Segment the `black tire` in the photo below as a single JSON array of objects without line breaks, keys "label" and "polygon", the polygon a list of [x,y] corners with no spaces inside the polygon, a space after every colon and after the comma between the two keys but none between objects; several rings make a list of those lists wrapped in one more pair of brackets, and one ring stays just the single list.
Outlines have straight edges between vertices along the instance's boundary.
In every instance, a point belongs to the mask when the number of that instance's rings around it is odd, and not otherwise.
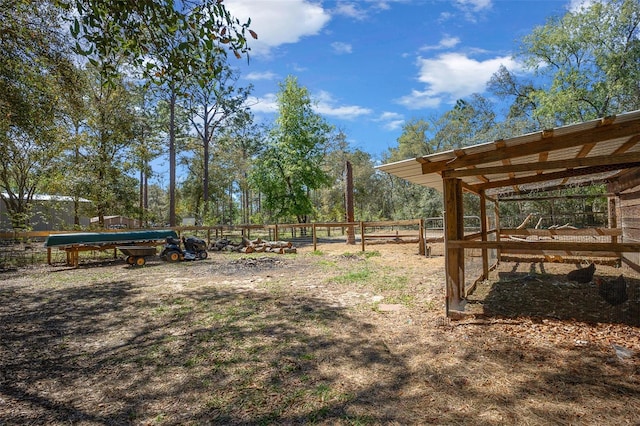
[{"label": "black tire", "polygon": [[198,254],[199,259],[203,260],[207,259],[208,255],[208,252],[206,251],[200,251]]},{"label": "black tire", "polygon": [[141,266],[145,265],[146,261],[144,257],[139,257],[135,259],[135,263],[137,266]]},{"label": "black tire", "polygon": [[127,264],[132,265],[135,263],[135,258],[132,256],[127,256],[126,261]]},{"label": "black tire", "polygon": [[169,262],[177,262],[181,260],[181,256],[179,252],[177,251],[171,250],[173,251],[168,251],[165,256],[166,260]]}]

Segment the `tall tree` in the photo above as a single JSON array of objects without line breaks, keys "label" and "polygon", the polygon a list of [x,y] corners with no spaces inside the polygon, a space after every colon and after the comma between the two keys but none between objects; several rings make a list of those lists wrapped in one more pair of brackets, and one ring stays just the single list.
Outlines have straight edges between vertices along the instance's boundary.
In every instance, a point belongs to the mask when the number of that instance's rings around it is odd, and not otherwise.
[{"label": "tall tree", "polygon": [[307,89],[299,85],[295,77],[289,76],[281,85],[277,98],[278,108],[278,116],[265,149],[260,155],[252,172],[252,180],[265,197],[263,207],[272,213],[275,219],[295,219],[300,223],[306,223],[313,210],[311,192],[328,184],[328,177],[324,169],[324,157],[333,129],[320,115],[315,112]]},{"label": "tall tree", "polygon": [[246,110],[245,104],[252,87],[245,88],[237,86],[238,74],[224,63],[219,66],[205,67],[198,77],[192,80],[187,92],[185,106],[189,113],[189,119],[193,128],[196,132],[201,143],[199,147],[202,151],[203,171],[202,191],[204,199],[202,217],[206,219],[210,201],[209,180],[209,166],[211,159],[211,146],[215,139],[214,134],[222,125],[231,121],[235,115],[240,114]]},{"label": "tall tree", "polygon": [[[251,22],[241,23],[231,15],[220,0],[177,1],[173,0],[118,1],[106,0],[57,0],[60,4],[69,9],[75,6],[77,13],[72,25],[72,33],[77,39],[76,50],[85,55],[95,64],[114,64],[113,56],[124,56],[139,67],[145,76],[166,88],[167,98],[170,107],[169,136],[169,221],[171,226],[176,226],[176,146],[174,121],[177,99],[185,93],[181,90],[181,82],[192,76],[204,84],[209,80],[202,78],[202,71],[213,72],[226,56],[227,52],[232,52],[238,59],[249,52],[246,35],[247,30],[254,39],[258,35],[248,28]],[[117,79],[118,69],[114,65],[101,68],[110,81],[113,76]]]},{"label": "tall tree", "polygon": [[[249,181],[249,172],[252,166],[253,159],[259,151],[267,131],[263,126],[255,123],[252,114],[248,111],[244,111],[235,115],[232,120],[228,121],[221,136],[218,141],[218,146],[221,158],[226,154],[232,164],[232,168],[230,172],[235,179],[236,185],[240,192],[240,210],[242,223],[251,223],[253,211],[252,208],[252,193]],[[217,161],[213,160],[212,165],[217,164]]]},{"label": "tall tree", "polygon": [[127,173],[125,157],[132,144],[134,116],[132,95],[125,83],[111,80],[111,84],[105,84],[104,75],[99,69],[92,72],[90,108],[87,123],[87,142],[80,151],[83,161],[87,192],[94,203],[100,225],[104,226],[104,217],[107,213],[117,211],[131,213],[135,205],[137,184]]},{"label": "tall tree", "polygon": [[51,173],[64,147],[65,129],[62,119],[67,112],[59,98],[67,99],[69,107],[75,97],[75,69],[71,61],[67,43],[60,28],[61,20],[59,11],[49,2],[43,2],[35,9],[29,0],[12,1],[0,0],[0,197],[6,205],[14,227],[25,228],[29,226],[29,208],[33,195]]},{"label": "tall tree", "polygon": [[133,113],[134,117],[133,128],[133,145],[130,151],[131,159],[139,173],[139,217],[141,225],[145,225],[149,219],[148,209],[149,211],[148,193],[149,179],[152,175],[151,162],[163,153],[161,125],[160,115],[157,100],[146,85],[140,85],[134,89],[133,98],[134,104]]}]

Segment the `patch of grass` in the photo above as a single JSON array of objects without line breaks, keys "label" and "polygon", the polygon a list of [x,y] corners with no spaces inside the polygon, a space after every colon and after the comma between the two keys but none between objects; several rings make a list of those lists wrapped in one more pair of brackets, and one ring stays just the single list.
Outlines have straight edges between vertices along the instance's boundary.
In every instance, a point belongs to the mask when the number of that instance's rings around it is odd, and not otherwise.
[{"label": "patch of grass", "polygon": [[402,295],[387,297],[386,300],[388,303],[395,304],[401,304],[405,306],[409,307],[413,306],[415,302],[415,298],[413,295],[407,294],[402,294]]},{"label": "patch of grass", "polygon": [[375,282],[374,286],[376,291],[380,292],[387,291],[402,291],[406,289],[409,280],[407,276],[400,276],[384,275],[382,279]]},{"label": "patch of grass", "polygon": [[319,250],[316,250],[311,252],[311,255],[318,256],[323,256],[324,254],[325,253]]},{"label": "patch of grass", "polygon": [[332,260],[327,260],[323,259],[318,262],[317,261],[317,265],[321,267],[325,270],[331,269],[336,267],[337,266],[337,262]]},{"label": "patch of grass", "polygon": [[341,275],[336,276],[331,280],[339,284],[350,284],[365,283],[370,279],[372,275],[372,271],[367,268],[357,270],[349,271]]},{"label": "patch of grass", "polygon": [[360,252],[360,255],[367,259],[374,257],[380,257],[381,255],[382,254],[378,251],[377,250],[373,251],[370,251]]}]

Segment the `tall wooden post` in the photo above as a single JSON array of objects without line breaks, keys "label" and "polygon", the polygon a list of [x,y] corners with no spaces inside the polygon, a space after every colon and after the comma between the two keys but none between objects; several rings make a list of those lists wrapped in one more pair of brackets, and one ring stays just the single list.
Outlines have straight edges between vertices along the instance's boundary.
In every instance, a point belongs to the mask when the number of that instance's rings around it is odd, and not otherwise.
[{"label": "tall wooden post", "polygon": [[[354,199],[353,176],[352,167],[350,162],[346,160],[345,173],[345,198],[346,218],[346,222],[350,223],[354,222]],[[347,229],[347,244],[354,245],[355,243],[355,230],[353,226],[349,226]]]},{"label": "tall wooden post", "polygon": [[[488,222],[486,204],[486,195],[484,190],[481,190],[479,194],[480,202],[481,229],[481,241],[487,241],[488,227]],[[482,250],[482,258],[483,278],[487,280],[489,273],[488,250],[485,247]]]},{"label": "tall wooden post", "polygon": [[[495,226],[495,233],[496,231],[495,238],[498,243],[501,239],[501,227],[500,220],[499,203],[499,199],[496,195],[494,204]],[[498,247],[496,250],[496,258],[498,262],[501,260],[501,252]]]},{"label": "tall wooden post", "polygon": [[450,248],[450,241],[464,240],[464,225],[463,221],[464,217],[462,197],[462,180],[453,178],[443,178],[445,210],[445,249],[447,314],[449,314],[449,309],[460,310],[464,308],[462,297],[464,293],[464,249],[460,248]]}]

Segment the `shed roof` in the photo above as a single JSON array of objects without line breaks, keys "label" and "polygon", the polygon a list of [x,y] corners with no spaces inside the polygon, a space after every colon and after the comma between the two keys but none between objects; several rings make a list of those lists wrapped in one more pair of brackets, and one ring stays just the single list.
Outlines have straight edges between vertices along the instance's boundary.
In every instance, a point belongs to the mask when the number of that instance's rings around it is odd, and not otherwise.
[{"label": "shed roof", "polygon": [[615,184],[627,180],[640,181],[640,110],[632,112],[519,136],[433,154],[378,166],[378,169],[415,183],[442,191],[444,177],[461,178],[465,189],[476,193],[484,190],[487,195],[524,192],[582,185],[586,183],[605,182]]}]

